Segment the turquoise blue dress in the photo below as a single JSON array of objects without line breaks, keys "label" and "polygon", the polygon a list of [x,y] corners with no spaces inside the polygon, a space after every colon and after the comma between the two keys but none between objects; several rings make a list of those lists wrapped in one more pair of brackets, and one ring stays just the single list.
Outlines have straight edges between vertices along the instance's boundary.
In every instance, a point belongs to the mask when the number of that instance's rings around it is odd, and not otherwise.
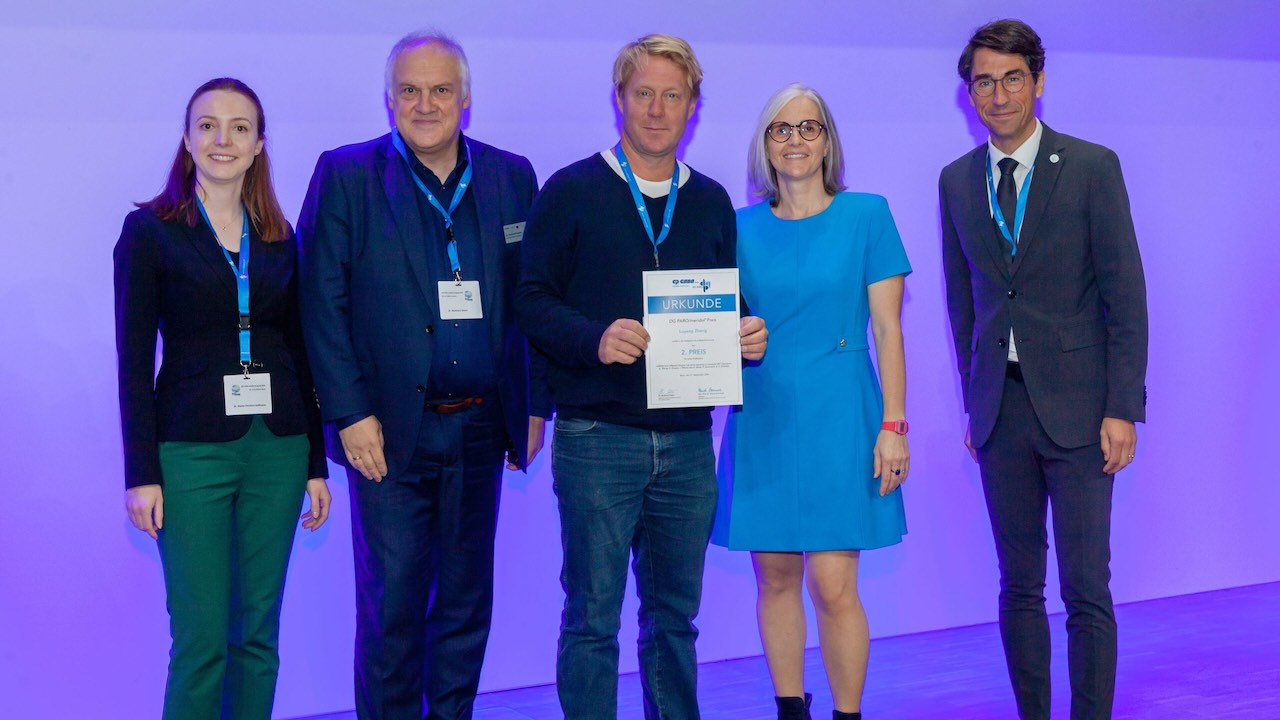
[{"label": "turquoise blue dress", "polygon": [[722,440],[718,471],[720,491],[712,542],[733,549],[764,551],[805,551],[870,549],[899,543],[906,530],[901,489],[881,498],[873,471],[873,450],[882,419],[882,397],[868,342],[869,311],[867,285],[912,271],[885,198],[865,193],[839,193],[825,211],[803,220],[781,220],[764,201],[738,211],[738,260],[742,293],[749,312],[766,320],[770,338],[765,358],[744,368],[744,404],[730,412]]}]

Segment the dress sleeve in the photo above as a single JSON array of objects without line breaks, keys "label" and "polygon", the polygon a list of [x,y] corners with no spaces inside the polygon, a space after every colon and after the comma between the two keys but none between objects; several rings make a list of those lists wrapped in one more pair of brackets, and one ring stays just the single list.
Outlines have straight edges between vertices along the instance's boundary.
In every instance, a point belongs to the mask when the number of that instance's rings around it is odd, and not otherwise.
[{"label": "dress sleeve", "polygon": [[865,226],[867,233],[866,284],[870,285],[881,280],[897,275],[909,275],[912,270],[886,199],[879,196],[874,196]]}]

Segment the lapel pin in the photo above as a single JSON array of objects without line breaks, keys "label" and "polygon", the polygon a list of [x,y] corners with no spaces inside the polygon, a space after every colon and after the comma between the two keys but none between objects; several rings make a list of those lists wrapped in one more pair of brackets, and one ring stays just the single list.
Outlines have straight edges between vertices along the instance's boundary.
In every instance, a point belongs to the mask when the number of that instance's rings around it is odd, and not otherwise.
[{"label": "lapel pin", "polygon": [[1059,162],[1059,157],[1056,153],[1050,155],[1049,159],[1051,163],[1055,163],[1055,164]]}]

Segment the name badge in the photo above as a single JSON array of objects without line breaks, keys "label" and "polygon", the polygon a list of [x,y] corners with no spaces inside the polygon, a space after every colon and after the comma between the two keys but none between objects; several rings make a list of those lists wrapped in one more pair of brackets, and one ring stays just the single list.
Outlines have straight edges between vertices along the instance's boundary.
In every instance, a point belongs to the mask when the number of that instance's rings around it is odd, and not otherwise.
[{"label": "name badge", "polygon": [[271,381],[269,373],[252,373],[247,375],[239,373],[224,376],[224,393],[225,411],[227,416],[246,415],[263,415],[272,413]]},{"label": "name badge", "polygon": [[479,281],[439,281],[438,286],[438,296],[441,319],[482,319],[483,315]]},{"label": "name badge", "polygon": [[522,240],[526,222],[520,222],[503,226],[505,241],[508,244],[516,243]]}]

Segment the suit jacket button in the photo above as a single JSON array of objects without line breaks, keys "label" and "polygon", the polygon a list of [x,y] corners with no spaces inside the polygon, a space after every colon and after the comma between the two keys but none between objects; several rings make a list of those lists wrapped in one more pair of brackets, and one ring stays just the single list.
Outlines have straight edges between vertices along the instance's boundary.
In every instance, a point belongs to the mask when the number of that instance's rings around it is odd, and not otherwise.
[{"label": "suit jacket button", "polygon": [[425,329],[425,333],[432,334],[434,331],[434,326],[432,325],[428,325]]},{"label": "suit jacket button", "polygon": [[416,385],[416,391],[420,393],[424,393],[425,391],[425,386],[421,384],[417,384],[419,385]]},{"label": "suit jacket button", "polygon": [[1017,296],[1017,292],[1016,290],[1010,289],[1007,293],[1007,297],[1011,299],[1015,298]]},{"label": "suit jacket button", "polygon": [[1004,338],[1000,338],[997,343],[999,347],[1003,348],[1007,347],[1008,341]]}]

